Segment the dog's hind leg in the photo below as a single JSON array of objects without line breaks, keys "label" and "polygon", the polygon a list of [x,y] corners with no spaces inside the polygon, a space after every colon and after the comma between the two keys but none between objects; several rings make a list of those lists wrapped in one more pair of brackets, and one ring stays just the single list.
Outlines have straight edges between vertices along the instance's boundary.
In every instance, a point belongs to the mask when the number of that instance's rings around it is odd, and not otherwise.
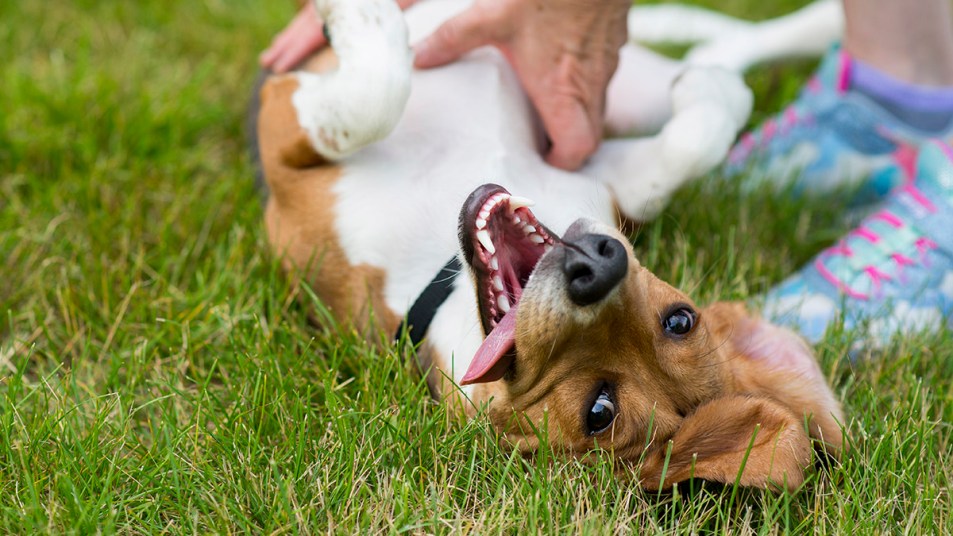
[{"label": "dog's hind leg", "polygon": [[686,55],[686,61],[693,64],[715,65],[742,72],[757,64],[795,57],[816,57],[821,55],[843,34],[844,16],[840,0],[821,0],[788,15],[751,25],[747,29],[717,37],[697,46]]},{"label": "dog's hind leg", "polygon": [[675,190],[688,180],[705,174],[723,161],[737,133],[745,123],[751,108],[752,94],[737,74],[719,68],[698,66],[689,68],[675,80],[671,90],[673,116],[655,137],[632,139],[607,140],[597,156],[584,171],[607,185],[614,193],[617,205],[623,215],[635,222],[647,221],[657,216]]},{"label": "dog's hind leg", "polygon": [[740,73],[757,64],[792,57],[814,57],[823,54],[832,43],[842,35],[844,16],[840,0],[819,0],[793,13],[773,19],[757,22],[742,20],[698,7],[675,5],[637,6],[630,10],[628,22],[630,41],[647,44],[697,45],[684,57],[688,63],[721,66]]},{"label": "dog's hind leg", "polygon": [[646,44],[676,44],[685,45],[703,42],[728,36],[748,30],[754,23],[696,6],[667,4],[657,5],[633,6],[628,15],[628,29],[631,42]]}]

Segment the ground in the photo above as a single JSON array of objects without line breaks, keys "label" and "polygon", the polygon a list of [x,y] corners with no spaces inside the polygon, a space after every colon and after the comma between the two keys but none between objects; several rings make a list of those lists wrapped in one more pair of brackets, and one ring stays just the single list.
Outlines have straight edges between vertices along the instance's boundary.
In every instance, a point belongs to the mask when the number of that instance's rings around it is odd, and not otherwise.
[{"label": "ground", "polygon": [[[818,468],[797,495],[713,487],[656,495],[614,478],[608,457],[589,467],[543,455],[528,462],[499,448],[485,418],[469,422],[431,401],[404,348],[375,350],[347,331],[311,327],[300,303],[315,301],[306,288],[290,287],[268,254],[243,133],[243,116],[258,52],[290,15],[291,2],[144,0],[121,2],[24,0],[0,8],[0,131],[0,532],[356,532],[358,527],[380,532],[684,532],[939,533],[952,531],[950,488],[953,340],[950,334],[899,338],[883,353],[852,363],[840,336],[817,345],[818,356],[846,410],[853,452],[841,462]],[[639,257],[661,277],[692,292],[698,300],[741,299],[768,288],[846,230],[835,203],[783,200],[700,183],[679,194],[668,212],[633,237]],[[759,70],[748,78],[759,95],[755,122],[792,97],[812,66],[806,62]],[[800,1],[705,0],[740,15],[767,16],[796,7]]]}]

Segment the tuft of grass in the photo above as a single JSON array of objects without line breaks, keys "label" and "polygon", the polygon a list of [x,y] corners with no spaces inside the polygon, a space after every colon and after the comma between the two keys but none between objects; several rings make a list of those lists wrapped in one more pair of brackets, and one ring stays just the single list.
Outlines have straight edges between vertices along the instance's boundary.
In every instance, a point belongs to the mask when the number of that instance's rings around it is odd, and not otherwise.
[{"label": "tuft of grass", "polygon": [[[0,47],[10,53],[0,70],[0,453],[0,532],[154,533],[469,532],[941,533],[950,531],[950,439],[953,338],[949,333],[898,338],[884,353],[851,363],[846,342],[832,336],[816,349],[846,409],[853,452],[841,462],[817,467],[799,494],[778,494],[691,483],[669,493],[650,493],[615,478],[611,458],[599,455],[592,467],[544,453],[530,462],[500,447],[484,417],[469,421],[431,400],[406,347],[372,347],[347,329],[314,329],[306,320],[307,289],[290,286],[267,251],[241,126],[258,52],[290,15],[291,5],[236,0],[107,2],[5,2],[0,19]],[[695,184],[679,194],[669,211],[634,237],[638,254],[659,276],[692,292],[699,300],[742,299],[767,289],[844,231],[837,201],[792,201],[712,182]],[[755,122],[790,99],[811,67],[805,63],[757,71],[750,79],[759,97]],[[760,3],[749,0],[705,0],[739,14],[762,17],[788,10],[801,2]]]}]

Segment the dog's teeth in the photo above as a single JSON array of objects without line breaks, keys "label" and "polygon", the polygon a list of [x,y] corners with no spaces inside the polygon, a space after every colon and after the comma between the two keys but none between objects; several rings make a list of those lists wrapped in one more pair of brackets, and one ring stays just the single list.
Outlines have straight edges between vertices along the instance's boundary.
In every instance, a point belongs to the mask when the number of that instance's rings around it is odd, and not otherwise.
[{"label": "dog's teeth", "polygon": [[524,197],[514,196],[510,196],[509,201],[509,210],[512,212],[519,208],[532,206],[535,204],[534,201]]},{"label": "dog's teeth", "polygon": [[504,287],[503,282],[500,276],[498,275],[497,275],[492,278],[493,287],[498,291],[504,291]]},{"label": "dog's teeth", "polygon": [[531,234],[536,232],[536,228],[532,225],[528,224],[524,226],[522,230],[523,230],[524,234]]},{"label": "dog's teeth", "polygon": [[477,229],[481,229],[485,228],[487,223],[486,219],[480,218],[478,218],[475,223],[476,223],[476,227]]},{"label": "dog's teeth", "polygon": [[512,219],[513,224],[516,225],[517,225],[523,222],[522,221],[518,215],[514,215]]},{"label": "dog's teeth", "polygon": [[480,243],[491,255],[495,254],[495,248],[489,234],[488,230],[481,230],[476,233],[476,237]]},{"label": "dog's teeth", "polygon": [[537,234],[531,234],[529,237],[532,242],[538,244],[543,244],[546,240],[541,236]]},{"label": "dog's teeth", "polygon": [[489,263],[490,268],[495,271],[500,269],[499,268],[499,264],[497,259],[495,256],[490,258]]},{"label": "dog's teeth", "polygon": [[504,295],[500,295],[497,300],[497,304],[502,312],[505,313],[509,312],[510,308],[510,304],[508,298]]}]

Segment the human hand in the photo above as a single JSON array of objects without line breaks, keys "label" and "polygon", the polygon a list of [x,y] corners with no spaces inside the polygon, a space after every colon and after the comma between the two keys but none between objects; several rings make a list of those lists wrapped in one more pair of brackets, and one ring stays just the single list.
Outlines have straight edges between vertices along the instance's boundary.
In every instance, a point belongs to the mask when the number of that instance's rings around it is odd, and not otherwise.
[{"label": "human hand", "polygon": [[[296,66],[309,56],[327,43],[323,30],[324,21],[318,15],[314,0],[307,0],[299,12],[292,20],[272,41],[269,47],[259,55],[259,61],[260,65],[277,73],[283,73]],[[404,10],[418,0],[397,0],[397,4]]]},{"label": "human hand", "polygon": [[472,49],[485,45],[496,46],[511,63],[541,118],[552,144],[545,159],[552,165],[565,169],[577,169],[595,151],[601,138],[607,85],[618,63],[618,51],[627,39],[626,19],[631,0],[477,0],[473,6],[441,26],[433,34],[415,47],[417,68],[432,68],[450,63]]},{"label": "human hand", "polygon": [[307,1],[298,13],[292,20],[280,33],[276,35],[269,47],[259,55],[259,61],[260,65],[277,73],[283,73],[297,65],[312,53],[317,50],[327,42],[323,32],[323,21],[318,15],[313,1]]}]

